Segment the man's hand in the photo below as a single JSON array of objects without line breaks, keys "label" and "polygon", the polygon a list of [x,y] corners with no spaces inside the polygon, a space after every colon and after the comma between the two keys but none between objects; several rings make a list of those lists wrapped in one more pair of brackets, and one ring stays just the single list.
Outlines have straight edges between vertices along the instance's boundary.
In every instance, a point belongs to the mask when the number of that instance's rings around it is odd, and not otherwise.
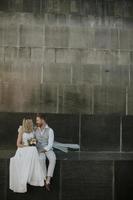
[{"label": "man's hand", "polygon": [[45,149],[40,152],[44,152],[43,153],[47,152]]}]

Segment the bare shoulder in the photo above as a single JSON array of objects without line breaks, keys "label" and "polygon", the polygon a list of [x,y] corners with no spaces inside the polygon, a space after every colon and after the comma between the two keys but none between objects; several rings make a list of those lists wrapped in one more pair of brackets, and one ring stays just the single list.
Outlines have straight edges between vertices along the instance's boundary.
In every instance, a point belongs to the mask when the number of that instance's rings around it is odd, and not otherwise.
[{"label": "bare shoulder", "polygon": [[23,129],[22,126],[19,126],[18,131],[18,136],[21,137],[23,133]]},{"label": "bare shoulder", "polygon": [[18,129],[18,132],[22,132],[22,125],[20,125]]}]

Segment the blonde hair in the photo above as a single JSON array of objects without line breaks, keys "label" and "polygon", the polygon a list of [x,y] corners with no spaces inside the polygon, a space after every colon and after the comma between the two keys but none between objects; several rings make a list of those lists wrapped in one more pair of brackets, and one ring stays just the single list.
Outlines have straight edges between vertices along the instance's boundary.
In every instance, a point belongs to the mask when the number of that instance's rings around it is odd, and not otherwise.
[{"label": "blonde hair", "polygon": [[33,123],[32,119],[25,119],[24,117],[22,124],[22,130],[23,134],[24,132],[28,133],[33,132]]}]

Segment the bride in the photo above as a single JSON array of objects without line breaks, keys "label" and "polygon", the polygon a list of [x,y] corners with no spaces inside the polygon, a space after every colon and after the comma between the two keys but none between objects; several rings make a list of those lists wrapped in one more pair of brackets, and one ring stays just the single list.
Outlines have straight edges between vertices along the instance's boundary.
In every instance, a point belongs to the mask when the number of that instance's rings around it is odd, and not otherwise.
[{"label": "bride", "polygon": [[27,183],[34,186],[44,186],[44,181],[46,178],[44,174],[40,164],[38,152],[36,147],[35,146],[31,146],[29,145],[29,141],[34,138],[33,126],[33,122],[32,119],[23,119],[23,121],[22,125],[18,130],[17,146],[18,148],[15,154],[15,156],[10,158],[9,173],[9,188],[15,192],[22,193],[27,192]]}]

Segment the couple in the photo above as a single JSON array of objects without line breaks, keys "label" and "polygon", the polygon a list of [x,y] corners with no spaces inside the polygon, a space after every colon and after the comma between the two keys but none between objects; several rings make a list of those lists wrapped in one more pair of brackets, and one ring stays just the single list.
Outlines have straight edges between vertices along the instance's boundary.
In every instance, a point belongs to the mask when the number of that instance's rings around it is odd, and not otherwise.
[{"label": "couple", "polygon": [[[22,127],[21,125],[18,130],[17,147],[18,147],[14,157],[10,158],[9,173],[9,188],[15,192],[22,193],[27,192],[27,183],[34,186],[40,186],[44,187],[47,191],[50,191],[51,182],[51,178],[53,177],[56,161],[56,156],[53,150],[54,148],[60,150],[64,152],[68,152],[68,148],[76,149],[80,149],[78,144],[69,144],[61,143],[54,141],[54,133],[53,129],[49,127],[47,123],[46,116],[43,114],[37,114],[36,119],[36,123],[37,127],[33,127],[33,122],[31,118],[23,119]],[[48,170],[46,167],[46,159],[47,157],[49,161]]]}]

